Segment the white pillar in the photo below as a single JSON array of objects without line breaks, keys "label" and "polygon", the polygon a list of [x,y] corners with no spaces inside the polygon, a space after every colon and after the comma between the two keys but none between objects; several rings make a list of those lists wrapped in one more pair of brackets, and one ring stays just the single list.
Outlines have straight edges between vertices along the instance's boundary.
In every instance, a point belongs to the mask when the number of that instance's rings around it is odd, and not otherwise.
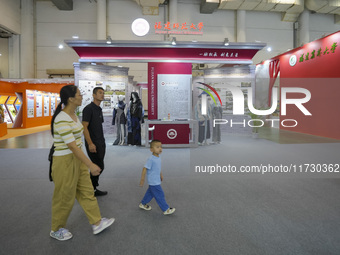
[{"label": "white pillar", "polygon": [[177,12],[178,14],[177,7],[177,0],[173,0],[169,1],[169,20],[171,24],[176,23],[177,23]]},{"label": "white pillar", "polygon": [[106,12],[107,14],[106,0],[97,0],[97,40],[106,40],[107,32],[107,17]]},{"label": "white pillar", "polygon": [[20,78],[35,78],[34,71],[35,70],[34,55],[35,50],[34,49],[34,9],[33,0],[21,0],[21,31],[20,50],[21,54],[20,65]]},{"label": "white pillar", "polygon": [[246,11],[244,10],[238,10],[236,11],[237,19],[236,23],[237,38],[237,42],[246,42]]},{"label": "white pillar", "polygon": [[310,41],[309,24],[309,12],[308,10],[304,10],[301,14],[300,16],[299,23],[299,42],[297,46],[311,42]]},{"label": "white pillar", "polygon": [[11,36],[13,37],[9,38],[9,78],[14,78],[16,79],[20,78],[20,35],[13,35]]},{"label": "white pillar", "polygon": [[80,68],[80,64],[79,62],[75,62],[73,63],[74,69],[74,79],[75,83],[73,83],[77,86],[79,86],[79,76]]}]

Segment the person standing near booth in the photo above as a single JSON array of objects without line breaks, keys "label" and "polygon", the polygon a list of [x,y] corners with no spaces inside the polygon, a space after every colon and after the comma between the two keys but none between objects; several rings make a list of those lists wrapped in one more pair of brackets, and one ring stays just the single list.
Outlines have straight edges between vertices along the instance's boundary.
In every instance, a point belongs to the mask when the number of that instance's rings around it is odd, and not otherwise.
[{"label": "person standing near booth", "polygon": [[98,165],[101,169],[100,174],[96,176],[91,174],[91,179],[94,190],[95,196],[102,196],[107,195],[108,191],[102,191],[97,188],[99,185],[99,175],[103,172],[104,168],[104,159],[106,151],[106,147],[102,124],[104,121],[102,110],[103,109],[99,106],[104,99],[104,89],[101,87],[97,87],[93,89],[93,101],[83,109],[82,123],[84,128],[85,144],[86,150],[88,155],[92,162]]}]

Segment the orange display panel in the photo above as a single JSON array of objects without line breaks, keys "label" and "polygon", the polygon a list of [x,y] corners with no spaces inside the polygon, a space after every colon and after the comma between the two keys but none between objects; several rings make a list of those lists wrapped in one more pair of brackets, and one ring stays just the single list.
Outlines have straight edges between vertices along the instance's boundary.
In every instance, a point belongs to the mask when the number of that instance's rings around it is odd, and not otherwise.
[{"label": "orange display panel", "polygon": [[11,105],[14,104],[15,101],[17,97],[15,96],[10,96],[10,97],[7,102],[7,105]]},{"label": "orange display panel", "polygon": [[7,100],[8,96],[0,96],[0,104],[5,104],[6,100]]},{"label": "orange display panel", "polygon": [[21,103],[19,99],[20,98],[18,98],[15,103],[15,105],[21,105]]}]

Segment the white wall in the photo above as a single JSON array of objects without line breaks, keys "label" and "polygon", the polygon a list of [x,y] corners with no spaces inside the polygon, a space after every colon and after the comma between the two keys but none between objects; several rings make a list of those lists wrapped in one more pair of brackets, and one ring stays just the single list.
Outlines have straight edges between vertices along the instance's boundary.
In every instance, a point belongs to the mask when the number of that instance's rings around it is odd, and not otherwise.
[{"label": "white wall", "polygon": [[0,74],[1,72],[0,78],[2,75],[2,78],[8,78],[9,72],[8,54],[9,50],[8,49],[8,39],[6,39],[0,38]]},{"label": "white wall", "polygon": [[0,0],[0,26],[7,29],[16,34],[20,34],[21,31],[20,26],[20,0]]},{"label": "white wall", "polygon": [[[96,3],[87,1],[75,0],[73,4],[73,11],[60,11],[50,1],[38,1],[36,7],[36,23],[37,37],[36,41],[37,57],[37,78],[47,78],[46,69],[73,69],[73,62],[77,62],[79,58],[75,51],[64,44],[64,40],[71,40],[73,35],[78,35],[80,40],[96,40]],[[65,47],[61,51],[57,46],[62,43]]]}]

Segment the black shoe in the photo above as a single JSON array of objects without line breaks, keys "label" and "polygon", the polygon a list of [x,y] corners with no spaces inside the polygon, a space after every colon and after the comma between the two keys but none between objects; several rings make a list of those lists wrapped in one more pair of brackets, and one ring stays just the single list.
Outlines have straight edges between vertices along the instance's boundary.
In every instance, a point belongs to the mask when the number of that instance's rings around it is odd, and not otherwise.
[{"label": "black shoe", "polygon": [[108,194],[108,192],[106,191],[101,191],[97,189],[96,189],[94,193],[95,196],[104,196]]}]

